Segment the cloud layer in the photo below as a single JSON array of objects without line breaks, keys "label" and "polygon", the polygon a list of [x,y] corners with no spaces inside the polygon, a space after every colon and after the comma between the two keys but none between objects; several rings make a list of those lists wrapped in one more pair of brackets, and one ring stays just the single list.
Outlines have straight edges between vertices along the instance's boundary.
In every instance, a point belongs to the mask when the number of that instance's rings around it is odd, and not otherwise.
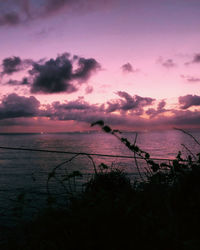
[{"label": "cloud layer", "polygon": [[[149,105],[153,104],[157,100],[147,97],[143,97],[136,95],[132,96],[125,92],[117,92],[120,97],[103,104],[91,104],[85,101],[83,96],[73,101],[57,102],[47,105],[41,105],[39,101],[33,96],[28,97],[20,96],[16,94],[11,94],[2,98],[0,105],[0,123],[3,127],[6,124],[10,126],[23,122],[22,127],[25,122],[25,119],[29,119],[27,124],[31,125],[30,118],[34,118],[39,117],[48,118],[43,126],[48,127],[48,121],[74,121],[79,123],[81,128],[81,123],[91,123],[101,119],[111,125],[130,130],[131,129],[146,129],[167,128],[171,128],[176,126],[184,128],[187,127],[200,127],[200,111],[196,110],[192,111],[188,108],[195,106],[200,106],[200,96],[196,96],[188,95],[179,97],[180,108],[174,109],[165,109],[166,103],[164,99],[157,103],[157,108],[148,108]],[[166,115],[170,112],[170,116]],[[35,120],[32,121],[35,125]]]}]

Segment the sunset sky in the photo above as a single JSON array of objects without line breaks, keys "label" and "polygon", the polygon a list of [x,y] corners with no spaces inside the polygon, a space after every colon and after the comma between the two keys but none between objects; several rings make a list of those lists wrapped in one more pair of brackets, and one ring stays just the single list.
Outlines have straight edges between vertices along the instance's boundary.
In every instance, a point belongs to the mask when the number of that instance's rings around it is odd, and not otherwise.
[{"label": "sunset sky", "polygon": [[166,129],[175,127],[184,128],[200,128],[200,0],[59,0],[0,0],[0,96],[0,133],[8,132],[48,132],[81,131],[90,129],[90,123],[100,119],[105,120],[107,124],[119,129],[132,130]]}]

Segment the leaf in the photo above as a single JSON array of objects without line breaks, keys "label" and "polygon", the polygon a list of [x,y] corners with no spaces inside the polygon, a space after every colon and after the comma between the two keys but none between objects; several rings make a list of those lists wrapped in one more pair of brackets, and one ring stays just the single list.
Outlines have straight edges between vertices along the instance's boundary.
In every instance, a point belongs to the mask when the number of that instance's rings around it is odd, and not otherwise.
[{"label": "leaf", "polygon": [[47,200],[46,200],[48,205],[51,205],[55,203],[56,202],[56,198],[49,195],[47,198]]},{"label": "leaf", "polygon": [[183,159],[181,157],[182,154],[181,151],[179,151],[176,157],[178,159],[176,160],[182,161]]},{"label": "leaf", "polygon": [[160,164],[160,167],[170,167],[168,168],[172,167],[170,165],[163,162]]},{"label": "leaf", "polygon": [[112,131],[110,127],[109,126],[105,126],[102,128],[106,133],[110,133]]},{"label": "leaf", "polygon": [[102,163],[101,163],[99,167],[104,169],[108,169],[108,166],[106,164]]},{"label": "leaf", "polygon": [[31,176],[32,179],[35,183],[36,179],[34,173],[32,173]]},{"label": "leaf", "polygon": [[114,131],[113,129],[113,133],[117,133],[121,134],[123,133],[119,130],[115,129]]},{"label": "leaf", "polygon": [[191,155],[188,155],[188,162],[191,163],[192,162],[192,158]]},{"label": "leaf", "polygon": [[73,175],[78,177],[82,177],[84,175],[79,171],[73,171]]},{"label": "leaf", "polygon": [[93,123],[91,123],[91,127],[96,125],[103,126],[104,126],[104,121],[103,120],[99,120]]},{"label": "leaf", "polygon": [[48,179],[49,179],[55,176],[55,172],[53,171],[48,174]]},{"label": "leaf", "polygon": [[147,163],[151,165],[155,164],[154,163],[152,160],[148,160]]},{"label": "leaf", "polygon": [[25,193],[23,192],[21,193],[17,196],[18,203],[19,202],[20,202],[24,201],[25,195]]},{"label": "leaf", "polygon": [[137,146],[136,145],[134,150],[137,152],[139,152],[139,147]]},{"label": "leaf", "polygon": [[148,160],[147,162],[150,166],[151,164],[151,170],[152,168],[153,172],[157,172],[160,168],[159,164],[156,163],[152,160]]},{"label": "leaf", "polygon": [[153,172],[157,172],[158,171],[160,167],[159,168],[159,164],[155,163],[154,163],[151,168],[152,168]]},{"label": "leaf", "polygon": [[69,180],[69,176],[68,175],[64,175],[66,176],[63,176],[62,181],[68,181]]},{"label": "leaf", "polygon": [[65,181],[67,177],[69,180],[69,178],[78,177],[82,177],[83,176],[81,172],[79,171],[73,171],[73,172],[66,176]]},{"label": "leaf", "polygon": [[128,140],[127,139],[122,137],[121,140],[122,142],[126,143]]}]

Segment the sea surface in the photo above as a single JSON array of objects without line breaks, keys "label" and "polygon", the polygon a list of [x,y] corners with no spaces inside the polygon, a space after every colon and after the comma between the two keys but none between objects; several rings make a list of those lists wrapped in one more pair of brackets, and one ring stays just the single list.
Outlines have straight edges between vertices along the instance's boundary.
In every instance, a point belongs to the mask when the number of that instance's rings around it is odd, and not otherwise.
[{"label": "sea surface", "polygon": [[[76,191],[82,189],[82,184],[88,180],[94,172],[94,163],[97,169],[99,164],[103,163],[113,167],[122,169],[128,173],[132,179],[139,178],[139,175],[133,159],[93,156],[91,158],[87,156],[79,155],[72,160],[68,162],[75,154],[65,154],[14,150],[0,149],[0,216],[1,214],[0,225],[9,222],[8,218],[12,218],[11,223],[13,223],[13,215],[16,220],[20,220],[22,210],[30,209],[35,210],[44,205],[46,201],[45,199],[47,191],[56,196],[60,196],[65,193],[65,189],[60,180],[72,172],[79,170],[83,175],[83,177],[78,177],[65,183],[67,188],[72,191]],[[91,133],[75,133],[41,134],[0,134],[0,147],[14,147],[49,150],[56,151],[67,151],[79,153],[82,152],[92,154],[98,154],[132,156],[134,155],[115,136],[101,132],[93,132]],[[152,158],[175,159],[179,150],[183,152],[183,156],[187,157],[188,153],[183,144],[194,153],[200,152],[200,146],[189,136],[181,131],[173,130],[164,131],[142,132],[138,133],[136,143],[140,148],[149,153]],[[51,178],[47,186],[48,176],[57,165],[67,162],[56,169],[57,178]],[[136,133],[130,132],[120,135],[127,138],[133,143],[135,139]],[[189,131],[195,138],[200,141],[200,131]],[[138,161],[141,171],[145,171],[143,161]]]}]

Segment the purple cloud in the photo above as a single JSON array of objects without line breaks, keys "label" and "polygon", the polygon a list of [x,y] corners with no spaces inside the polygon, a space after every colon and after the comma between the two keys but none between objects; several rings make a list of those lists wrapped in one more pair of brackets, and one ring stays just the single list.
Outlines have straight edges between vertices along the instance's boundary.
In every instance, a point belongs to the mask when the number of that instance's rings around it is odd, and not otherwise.
[{"label": "purple cloud", "polygon": [[12,26],[18,25],[21,22],[20,17],[18,14],[19,13],[13,12],[8,12],[10,13],[2,14],[0,17],[0,26],[5,26],[3,25]]},{"label": "purple cloud", "polygon": [[196,53],[193,57],[194,58],[190,61],[185,63],[186,67],[187,66],[191,64],[200,63],[200,53]]},{"label": "purple cloud", "polygon": [[[30,68],[28,72],[29,76],[25,77],[21,81],[17,80],[9,80],[6,84],[13,85],[26,85],[30,87],[30,93],[42,93],[46,94],[66,92],[67,93],[71,93],[77,91],[82,83],[86,83],[93,73],[94,73],[101,68],[100,64],[96,60],[92,58],[87,59],[82,57],[75,56],[71,58],[69,53],[62,53],[64,54],[58,55],[56,59],[51,58],[50,60],[39,60],[37,63],[30,59],[25,59],[23,60],[18,57],[12,57],[4,59],[2,65],[3,71],[0,73],[3,75],[10,75],[21,70],[25,69]],[[74,66],[76,63],[78,67],[74,71]],[[92,89],[91,88],[87,90],[91,93]]]},{"label": "purple cloud", "polygon": [[35,97],[31,96],[30,97],[18,96],[19,95],[13,93],[3,98],[0,105],[0,120],[9,118],[26,117],[30,117],[37,116],[39,113],[39,109],[40,103]]},{"label": "purple cloud", "polygon": [[192,61],[194,63],[200,63],[200,53],[199,53],[195,54],[195,55]]},{"label": "purple cloud", "polygon": [[134,69],[132,65],[128,62],[129,63],[127,63],[123,65],[122,66],[121,68],[124,73],[134,73],[139,71],[139,69]]},{"label": "purple cloud", "polygon": [[99,120],[103,120],[112,126],[117,126],[117,129],[121,127],[135,129],[150,128],[154,129],[157,128],[172,128],[176,126],[181,127],[193,126],[195,127],[199,126],[200,122],[200,112],[196,111],[182,110],[163,110],[166,104],[164,100],[159,103],[156,112],[161,114],[166,111],[171,111],[172,115],[170,117],[162,115],[158,116],[154,115],[149,118],[143,118],[138,114],[130,114],[124,113],[118,114],[108,113],[102,104],[101,106],[92,104],[92,105],[87,102],[85,102],[83,98],[79,98],[78,100],[65,103],[55,102],[51,107],[51,111],[49,113],[49,117],[53,120],[73,120],[79,122],[91,123]]},{"label": "purple cloud", "polygon": [[181,78],[185,79],[187,81],[192,83],[199,82],[200,82],[200,78],[192,76],[181,75]]},{"label": "purple cloud", "polygon": [[70,55],[67,53],[63,53],[65,54],[60,55],[55,59],[51,59],[41,64],[37,63],[33,63],[33,68],[29,71],[30,75],[34,78],[31,86],[31,93],[43,93],[47,94],[54,93],[59,93],[63,92],[70,93],[74,92],[78,90],[78,86],[74,85],[74,80],[80,81],[78,83],[86,82],[90,77],[93,73],[100,69],[100,64],[96,60],[92,58],[88,59],[76,57],[76,60],[78,60],[78,68],[73,72],[73,67],[74,59],[70,59]]},{"label": "purple cloud", "polygon": [[2,63],[3,71],[1,73],[2,75],[6,74],[10,75],[15,72],[20,71],[20,67],[22,63],[22,60],[18,57],[8,57],[10,58],[5,58]]},{"label": "purple cloud", "polygon": [[78,69],[73,73],[72,78],[77,79],[81,81],[87,81],[90,77],[92,73],[100,69],[101,67],[99,63],[94,59],[92,58],[86,59],[82,57],[80,58],[78,58]]},{"label": "purple cloud", "polygon": [[174,68],[176,65],[173,60],[174,59],[169,59],[163,60],[163,59],[161,56],[158,61],[163,67],[170,69],[170,68]]},{"label": "purple cloud", "polygon": [[158,109],[151,108],[146,111],[146,114],[150,116],[151,118],[156,116],[169,110],[164,109],[164,108],[166,104],[167,103],[163,100],[159,102],[157,108]]},{"label": "purple cloud", "polygon": [[60,56],[58,56],[55,60],[51,59],[42,64],[36,63],[33,64],[33,68],[29,71],[30,74],[33,78],[33,82],[31,88],[31,92],[34,93],[57,93],[66,91],[66,92],[70,93],[76,91],[76,88],[70,83],[72,76],[72,64],[68,57],[69,57],[68,54],[64,54]]},{"label": "purple cloud", "polygon": [[141,97],[137,95],[133,96],[129,95],[128,93],[123,91],[121,91],[117,92],[117,95],[122,98],[116,100],[110,101],[107,102],[107,107],[106,111],[109,112],[119,111],[123,111],[125,112],[131,110],[129,111],[139,112],[138,114],[144,113],[143,112],[142,107],[150,105],[156,100],[149,97]]},{"label": "purple cloud", "polygon": [[1,1],[0,18],[0,26],[14,26],[28,22],[37,19],[41,19],[50,17],[54,15],[57,15],[61,13],[69,13],[73,12],[76,13],[87,12],[101,9],[102,8],[113,2],[113,0],[106,0],[102,1],[96,0],[90,1],[92,0],[85,0],[87,1],[79,0],[74,1],[68,0],[45,0],[41,1],[21,0],[13,0],[9,1]]},{"label": "purple cloud", "polygon": [[180,96],[179,99],[179,104],[181,105],[181,109],[187,109],[193,106],[200,106],[200,96],[194,95],[187,95],[185,96]]},{"label": "purple cloud", "polygon": [[29,84],[28,79],[29,78],[24,77],[21,81],[15,80],[10,79],[6,84],[11,85],[16,85],[21,86],[19,85],[24,85],[24,86]]},{"label": "purple cloud", "polygon": [[87,86],[85,89],[85,94],[91,94],[93,91],[93,87],[91,86]]},{"label": "purple cloud", "polygon": [[1,75],[10,75],[16,72],[17,72],[21,71],[29,67],[33,64],[33,60],[29,59],[21,59],[21,58],[17,56],[12,56],[14,57],[10,57],[3,59],[2,64],[2,70]]},{"label": "purple cloud", "polygon": [[[91,123],[97,120],[102,120],[111,125],[117,126],[117,128],[123,127],[129,129],[154,128],[171,128],[175,126],[184,127],[199,127],[200,121],[200,112],[195,110],[196,111],[184,110],[192,105],[200,106],[200,96],[192,96],[192,101],[187,101],[191,99],[191,95],[179,98],[180,103],[183,105],[181,110],[165,110],[166,102],[163,100],[158,103],[157,109],[152,110],[150,108],[148,112],[150,118],[146,118],[142,117],[140,112],[122,112],[119,114],[115,114],[107,110],[107,104],[91,104],[85,101],[83,97],[79,97],[77,100],[65,102],[63,103],[57,102],[44,106],[42,110],[40,103],[34,96],[27,97],[19,96],[16,94],[11,94],[2,98],[0,105],[0,122],[2,126],[22,125],[32,126],[34,122],[31,125],[31,118],[36,117],[43,119],[43,126],[48,126],[48,120],[43,118],[47,117],[54,121],[76,121],[82,123]],[[116,99],[115,103],[113,99],[111,103],[115,104],[119,110],[123,109],[128,110],[134,109],[136,110],[141,109],[146,105],[151,103],[155,100],[147,97],[132,96],[124,92],[119,92],[118,95],[123,99]],[[166,111],[171,112],[171,116],[166,116],[162,113]],[[195,97],[197,101],[194,102]],[[28,123],[25,122],[27,118]]]}]

